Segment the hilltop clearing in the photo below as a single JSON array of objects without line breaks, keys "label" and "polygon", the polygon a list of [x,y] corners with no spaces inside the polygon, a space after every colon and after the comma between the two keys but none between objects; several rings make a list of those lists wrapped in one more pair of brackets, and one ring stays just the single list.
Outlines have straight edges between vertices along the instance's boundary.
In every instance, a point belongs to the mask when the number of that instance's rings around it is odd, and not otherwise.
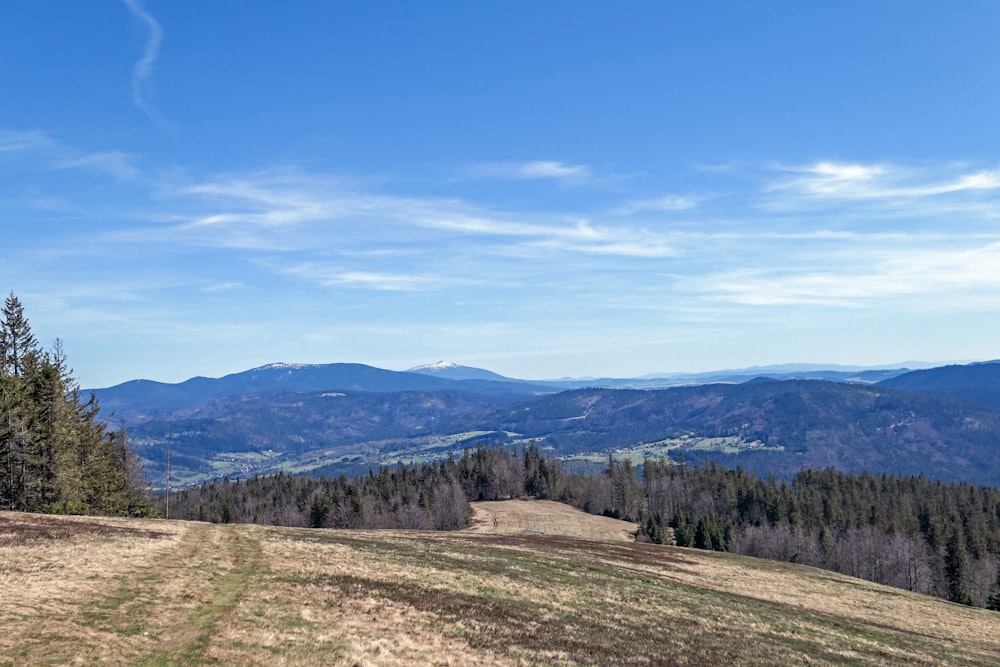
[{"label": "hilltop clearing", "polygon": [[800,566],[670,547],[549,535],[320,530],[148,520],[42,516],[0,512],[0,664],[113,664],[370,665],[663,664],[716,665],[721,664],[994,665],[1000,662],[1000,615]]},{"label": "hilltop clearing", "polygon": [[554,535],[600,540],[633,542],[637,524],[607,517],[588,514],[564,503],[542,500],[506,500],[470,503],[473,510],[472,524],[465,532],[493,534],[531,534]]}]

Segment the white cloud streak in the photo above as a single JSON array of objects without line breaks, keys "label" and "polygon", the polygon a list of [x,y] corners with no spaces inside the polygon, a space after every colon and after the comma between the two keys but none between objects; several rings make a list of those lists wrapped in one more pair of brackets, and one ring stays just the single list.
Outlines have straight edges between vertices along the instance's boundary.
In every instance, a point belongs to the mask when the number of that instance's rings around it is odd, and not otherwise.
[{"label": "white cloud streak", "polygon": [[636,200],[629,202],[615,210],[616,215],[628,216],[640,212],[665,212],[686,211],[696,208],[702,199],[691,196],[668,195],[662,197]]},{"label": "white cloud streak", "polygon": [[950,249],[883,249],[872,253],[872,260],[868,265],[842,267],[838,270],[770,271],[746,269],[704,277],[697,289],[718,299],[750,306],[805,305],[859,307],[907,298],[923,297],[927,299],[920,307],[928,308],[946,305],[959,295],[982,291],[997,295],[994,301],[1000,300],[1000,241],[970,248]]},{"label": "white cloud streak", "polygon": [[45,170],[73,170],[77,169],[108,174],[119,180],[128,181],[137,179],[140,175],[132,156],[120,151],[106,151],[86,152],[74,147],[58,142],[45,132],[31,130],[29,131],[0,131],[0,158],[19,160],[39,165]]},{"label": "white cloud streak", "polygon": [[53,143],[48,134],[40,131],[0,131],[0,154],[12,154],[49,149]]},{"label": "white cloud streak", "polygon": [[545,179],[572,180],[590,177],[590,168],[584,165],[570,165],[555,161],[535,161],[521,165],[516,172],[523,178],[540,178]]},{"label": "white cloud streak", "polygon": [[924,198],[961,193],[971,193],[1000,190],[1000,169],[980,171],[943,176],[885,164],[868,165],[830,162],[819,162],[809,166],[785,168],[784,171],[799,174],[793,178],[780,180],[770,186],[771,192],[798,194],[824,200],[862,200],[895,199],[919,200]]},{"label": "white cloud streak", "polygon": [[539,160],[537,161],[501,163],[491,163],[477,166],[471,169],[469,173],[475,178],[490,178],[512,180],[549,180],[556,181],[566,184],[580,184],[593,180],[594,176],[589,166],[581,164],[569,164],[559,161]]},{"label": "white cloud streak", "polygon": [[56,169],[70,169],[83,168],[106,172],[121,180],[127,181],[136,179],[139,175],[138,169],[133,165],[131,156],[118,151],[110,151],[108,152],[99,152],[68,157],[58,160],[55,164]]},{"label": "white cloud streak", "polygon": [[212,293],[225,292],[237,289],[243,288],[246,286],[241,282],[237,282],[232,281],[228,282],[220,283],[204,286],[199,290],[206,293]]},{"label": "white cloud streak", "polygon": [[148,28],[149,33],[144,45],[142,57],[134,64],[132,79],[132,97],[134,105],[154,122],[161,130],[170,131],[170,124],[152,103],[149,98],[151,91],[151,79],[154,66],[158,58],[163,38],[163,29],[159,22],[143,7],[140,0],[122,0],[131,14]]},{"label": "white cloud streak", "polygon": [[[642,225],[615,215],[571,215],[534,210],[499,211],[459,198],[386,194],[342,178],[285,168],[160,183],[153,193],[158,212],[144,223],[110,231],[89,249],[130,242],[134,248],[153,247],[181,258],[193,248],[227,250],[229,259],[278,275],[329,288],[400,292],[442,292],[463,286],[510,291],[534,283],[546,290],[591,291],[616,307],[625,302],[612,294],[627,294],[635,309],[670,298],[674,308],[731,304],[761,308],[806,305],[848,308],[880,308],[926,297],[938,305],[970,293],[1000,292],[1000,232],[981,222],[1000,208],[1000,169],[960,169],[953,165],[919,169],[880,164],[818,162],[805,167],[773,169],[757,175],[757,187],[700,201],[681,195],[630,199],[622,210],[643,211]],[[35,150],[47,155],[52,168],[97,170],[124,179],[137,176],[130,156],[112,151],[83,154],[58,145],[42,132],[0,133],[0,146],[14,154]],[[238,271],[193,281],[194,288],[208,292],[234,290],[254,282]],[[955,199],[948,204],[957,212],[942,223],[923,211],[944,209],[934,199]],[[898,218],[886,225],[882,208],[863,205],[872,201],[891,201]],[[676,225],[674,211],[687,212]],[[601,203],[593,209],[613,210]],[[782,205],[781,215],[769,214]]]},{"label": "white cloud streak", "polygon": [[350,270],[310,263],[278,268],[279,272],[327,287],[344,287],[370,289],[380,291],[411,292],[433,291],[444,287],[451,282],[446,277],[429,274],[411,274]]},{"label": "white cloud streak", "polygon": [[293,228],[326,229],[326,236],[335,237],[338,230],[351,229],[356,237],[365,236],[392,237],[391,229],[408,236],[421,229],[452,233],[471,238],[507,239],[556,252],[630,256],[641,258],[670,256],[675,254],[667,236],[623,225],[599,226],[586,219],[526,214],[500,214],[478,209],[459,200],[402,197],[356,192],[331,179],[317,178],[287,171],[238,175],[180,187],[173,191],[175,196],[196,198],[210,210],[191,217],[181,230],[199,231],[201,239],[212,228],[217,228],[217,239],[239,239],[240,246],[246,247],[247,239],[256,239],[265,250],[275,237],[287,239]]}]

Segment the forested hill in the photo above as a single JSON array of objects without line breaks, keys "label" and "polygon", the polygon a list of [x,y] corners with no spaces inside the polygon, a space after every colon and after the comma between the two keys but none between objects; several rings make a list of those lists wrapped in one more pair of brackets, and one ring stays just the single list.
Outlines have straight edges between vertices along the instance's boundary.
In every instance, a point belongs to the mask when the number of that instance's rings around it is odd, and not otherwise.
[{"label": "forested hill", "polygon": [[375,393],[348,391],[303,392],[287,391],[220,398],[131,427],[132,437],[156,478],[163,479],[163,452],[170,447],[175,473],[191,481],[228,473],[234,476],[283,470],[305,471],[348,462],[355,472],[384,462],[445,455],[475,442],[506,444],[536,440],[551,454],[559,456],[597,453],[644,446],[676,458],[682,453],[691,461],[711,459],[724,464],[787,477],[804,467],[925,475],[944,480],[1000,485],[1000,410],[951,398],[872,386],[813,381],[762,381],[738,385],[720,384],[657,390],[582,389],[517,401],[459,391]]},{"label": "forested hill", "polygon": [[952,365],[910,372],[879,382],[880,387],[955,397],[988,406],[1000,408],[1000,362],[992,362],[963,365]]},{"label": "forested hill", "polygon": [[856,473],[864,470],[926,475],[942,479],[997,485],[1000,481],[1000,412],[951,398],[905,392],[876,387],[815,381],[761,381],[735,385],[709,385],[656,391],[588,390],[565,392],[502,409],[479,424],[543,439],[560,454],[619,447],[626,443],[651,442],[688,435],[737,438],[748,447],[740,453],[690,451],[687,455],[716,460],[762,472],[789,475],[804,467],[820,468],[831,466]]}]

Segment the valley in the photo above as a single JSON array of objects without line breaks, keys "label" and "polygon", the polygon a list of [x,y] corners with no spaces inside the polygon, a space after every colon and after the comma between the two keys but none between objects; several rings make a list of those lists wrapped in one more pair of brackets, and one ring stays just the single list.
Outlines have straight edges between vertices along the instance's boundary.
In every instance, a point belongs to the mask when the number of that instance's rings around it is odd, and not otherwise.
[{"label": "valley", "polygon": [[[584,388],[521,381],[462,367],[436,367],[435,373],[395,372],[354,364],[310,366],[272,365],[218,379],[196,378],[175,386],[139,381],[95,391],[104,411],[127,422],[130,440],[144,459],[149,479],[158,487],[165,485],[167,450],[170,454],[172,487],[179,488],[222,477],[238,478],[279,472],[353,476],[383,464],[418,463],[451,456],[478,445],[516,447],[535,442],[549,455],[581,467],[604,462],[609,452],[639,464],[646,457],[693,462],[710,461],[787,478],[803,467],[929,476],[940,480],[1000,485],[1000,463],[995,443],[1000,442],[1000,410],[989,393],[1000,380],[1000,363],[915,371],[875,381],[814,379],[828,374],[809,369],[802,377],[756,378],[746,381],[649,388],[624,388],[625,380]],[[468,379],[450,379],[448,370]]]}]

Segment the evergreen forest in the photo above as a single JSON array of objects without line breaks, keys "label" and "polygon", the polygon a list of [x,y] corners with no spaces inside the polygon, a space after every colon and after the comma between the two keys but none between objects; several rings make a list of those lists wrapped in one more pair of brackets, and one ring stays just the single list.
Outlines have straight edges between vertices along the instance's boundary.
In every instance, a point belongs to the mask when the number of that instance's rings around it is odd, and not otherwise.
[{"label": "evergreen forest", "polygon": [[59,340],[50,351],[42,349],[32,331],[20,300],[12,293],[5,299],[0,324],[0,509],[50,513],[146,516],[155,512],[144,477],[141,462],[129,444],[124,423],[117,431],[108,429],[94,396],[83,400]]}]

